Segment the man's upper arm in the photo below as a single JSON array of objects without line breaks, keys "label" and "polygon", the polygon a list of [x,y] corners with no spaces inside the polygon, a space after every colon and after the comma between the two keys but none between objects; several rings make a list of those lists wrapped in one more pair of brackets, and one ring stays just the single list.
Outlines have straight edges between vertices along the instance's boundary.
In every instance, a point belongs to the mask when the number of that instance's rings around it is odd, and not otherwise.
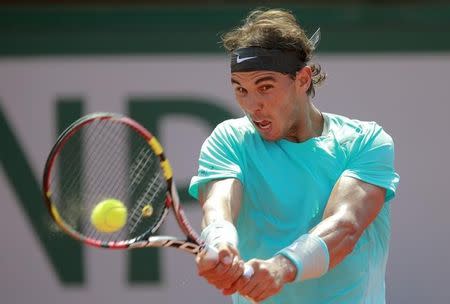
[{"label": "man's upper arm", "polygon": [[323,218],[326,218],[330,216],[341,212],[345,212],[345,219],[354,222],[361,229],[361,233],[376,217],[379,212],[382,208],[385,200],[386,189],[373,185],[352,177],[342,176],[338,181],[334,187],[329,198],[324,214]]},{"label": "man's upper arm", "polygon": [[392,138],[379,126],[374,123],[360,125],[362,130],[348,148],[348,159],[345,169],[333,188],[326,205],[322,221],[309,232],[324,239],[328,247],[330,259],[330,269],[340,263],[354,248],[364,231],[375,219],[383,207],[385,201],[389,200],[394,196],[399,177],[394,168],[394,146]]}]

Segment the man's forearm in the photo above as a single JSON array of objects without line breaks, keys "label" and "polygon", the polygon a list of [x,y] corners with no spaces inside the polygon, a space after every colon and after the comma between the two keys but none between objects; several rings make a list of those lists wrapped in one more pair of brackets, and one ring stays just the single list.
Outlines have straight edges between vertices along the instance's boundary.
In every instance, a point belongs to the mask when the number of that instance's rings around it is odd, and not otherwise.
[{"label": "man's forearm", "polygon": [[200,189],[199,194],[199,200],[203,210],[202,228],[203,228],[216,221],[226,220],[233,223],[237,216],[241,205],[242,189],[241,183],[235,179],[224,179],[222,180],[212,181]]}]

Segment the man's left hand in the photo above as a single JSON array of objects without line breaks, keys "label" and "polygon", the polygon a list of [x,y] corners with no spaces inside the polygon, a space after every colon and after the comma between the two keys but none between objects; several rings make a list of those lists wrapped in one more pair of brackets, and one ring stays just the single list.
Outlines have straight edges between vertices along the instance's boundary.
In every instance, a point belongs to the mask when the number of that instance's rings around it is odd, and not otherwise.
[{"label": "man's left hand", "polygon": [[296,273],[296,268],[288,259],[281,255],[278,255],[268,260],[253,259],[245,263],[253,267],[254,273],[251,278],[246,278],[242,276],[229,288],[223,290],[223,295],[230,295],[237,292],[246,297],[258,302],[262,301],[278,293],[282,289],[285,284],[294,280]]}]

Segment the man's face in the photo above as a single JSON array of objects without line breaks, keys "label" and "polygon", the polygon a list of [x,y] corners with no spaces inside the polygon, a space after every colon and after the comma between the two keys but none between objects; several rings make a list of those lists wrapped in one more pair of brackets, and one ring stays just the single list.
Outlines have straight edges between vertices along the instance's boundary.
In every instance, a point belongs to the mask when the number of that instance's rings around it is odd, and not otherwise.
[{"label": "man's face", "polygon": [[301,123],[304,100],[306,96],[306,92],[298,82],[298,79],[294,79],[287,75],[278,72],[268,71],[255,71],[253,72],[236,72],[231,74],[231,82],[233,86],[237,101],[254,125],[264,139],[270,141],[276,141],[284,138],[288,140],[294,138]]}]

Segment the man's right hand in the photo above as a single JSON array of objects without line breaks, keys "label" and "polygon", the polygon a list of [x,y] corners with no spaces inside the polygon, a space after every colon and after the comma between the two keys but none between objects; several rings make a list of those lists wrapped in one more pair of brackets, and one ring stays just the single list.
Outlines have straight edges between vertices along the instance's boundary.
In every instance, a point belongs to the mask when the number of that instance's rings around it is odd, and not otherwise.
[{"label": "man's right hand", "polygon": [[229,288],[241,277],[244,271],[244,262],[240,257],[237,249],[228,244],[220,244],[217,246],[218,258],[213,258],[205,251],[198,254],[196,259],[198,271],[198,274],[206,279],[212,285],[221,290]]}]

